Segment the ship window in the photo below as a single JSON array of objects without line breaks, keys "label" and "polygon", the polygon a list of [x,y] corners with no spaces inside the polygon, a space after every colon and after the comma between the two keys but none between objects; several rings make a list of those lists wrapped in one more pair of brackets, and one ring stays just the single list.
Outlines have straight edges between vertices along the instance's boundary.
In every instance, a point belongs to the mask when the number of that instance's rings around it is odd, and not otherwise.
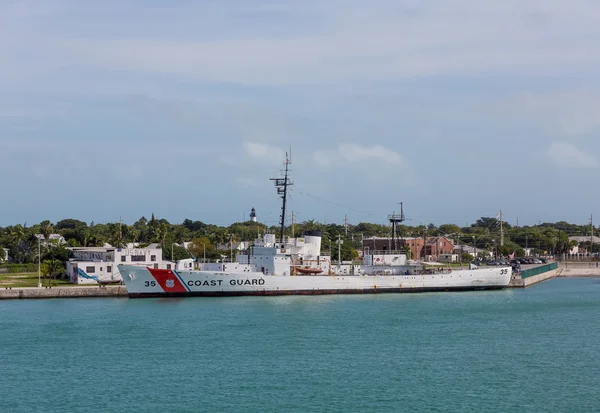
[{"label": "ship window", "polygon": [[110,273],[112,272],[112,266],[107,266],[107,272]]},{"label": "ship window", "polygon": [[86,273],[95,273],[95,266],[87,266],[86,269]]}]

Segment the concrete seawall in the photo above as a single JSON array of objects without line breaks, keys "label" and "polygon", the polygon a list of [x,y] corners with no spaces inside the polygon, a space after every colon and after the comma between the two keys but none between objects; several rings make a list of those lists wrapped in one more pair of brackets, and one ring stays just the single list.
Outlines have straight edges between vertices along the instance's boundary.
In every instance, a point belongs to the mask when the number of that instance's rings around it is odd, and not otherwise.
[{"label": "concrete seawall", "polygon": [[559,269],[561,270],[560,277],[600,277],[600,266],[598,262],[561,262],[559,265]]},{"label": "concrete seawall", "polygon": [[60,298],[79,298],[102,297],[128,297],[126,286],[95,286],[93,287],[71,287],[33,288],[22,288],[0,289],[0,299],[37,299]]},{"label": "concrete seawall", "polygon": [[521,273],[514,274],[508,287],[511,288],[524,288],[559,276],[562,270],[558,266],[556,263],[542,265],[533,267],[526,270]]}]

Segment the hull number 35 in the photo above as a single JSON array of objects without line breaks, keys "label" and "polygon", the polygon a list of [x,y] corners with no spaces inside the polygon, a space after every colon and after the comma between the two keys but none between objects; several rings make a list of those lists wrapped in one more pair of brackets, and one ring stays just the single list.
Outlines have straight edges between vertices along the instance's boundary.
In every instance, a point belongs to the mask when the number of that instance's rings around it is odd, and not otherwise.
[{"label": "hull number 35", "polygon": [[501,269],[500,274],[503,275],[507,274],[508,273],[508,269]]},{"label": "hull number 35", "polygon": [[145,281],[145,287],[151,287],[149,286],[153,287],[156,286],[156,281]]}]

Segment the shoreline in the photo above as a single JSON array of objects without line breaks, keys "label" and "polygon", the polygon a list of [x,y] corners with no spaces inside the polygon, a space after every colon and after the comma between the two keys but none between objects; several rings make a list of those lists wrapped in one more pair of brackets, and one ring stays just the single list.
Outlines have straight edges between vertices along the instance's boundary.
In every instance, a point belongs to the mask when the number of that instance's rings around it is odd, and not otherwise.
[{"label": "shoreline", "polygon": [[73,287],[6,287],[0,290],[0,300],[7,299],[38,299],[61,298],[93,298],[100,297],[123,298],[128,298],[127,288],[121,285],[115,286],[105,286],[95,285],[97,286]]}]

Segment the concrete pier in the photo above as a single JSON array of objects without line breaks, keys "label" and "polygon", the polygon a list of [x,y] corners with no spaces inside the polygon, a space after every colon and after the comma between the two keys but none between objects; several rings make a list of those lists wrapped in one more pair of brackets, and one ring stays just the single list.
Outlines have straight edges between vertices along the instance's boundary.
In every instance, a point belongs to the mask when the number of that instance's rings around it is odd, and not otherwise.
[{"label": "concrete pier", "polygon": [[561,270],[556,262],[542,265],[531,266],[519,273],[514,273],[508,288],[524,288],[556,277],[560,275]]},{"label": "concrete pier", "polygon": [[78,298],[101,297],[128,297],[126,286],[116,286],[64,287],[38,288],[34,287],[10,288],[6,288],[0,289],[0,299],[37,299],[60,298]]}]

